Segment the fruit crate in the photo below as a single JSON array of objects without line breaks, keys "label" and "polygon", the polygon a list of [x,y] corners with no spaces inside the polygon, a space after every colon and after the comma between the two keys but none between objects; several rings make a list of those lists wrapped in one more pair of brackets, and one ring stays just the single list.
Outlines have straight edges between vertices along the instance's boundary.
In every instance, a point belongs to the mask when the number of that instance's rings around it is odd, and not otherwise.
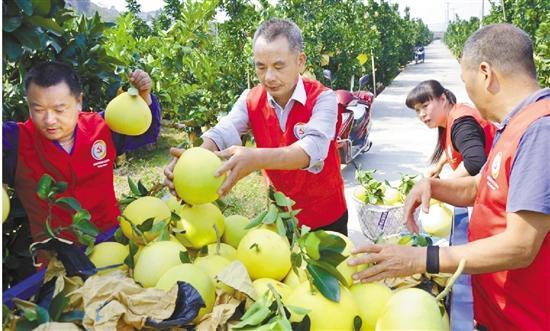
[{"label": "fruit crate", "polygon": [[[11,309],[15,307],[14,306],[11,299],[16,298],[27,300],[37,293],[43,282],[46,270],[47,269],[43,268],[31,276],[12,287],[3,292],[3,303]],[[118,227],[117,226],[101,234],[96,237],[96,244],[105,241],[110,240],[113,236]]]}]

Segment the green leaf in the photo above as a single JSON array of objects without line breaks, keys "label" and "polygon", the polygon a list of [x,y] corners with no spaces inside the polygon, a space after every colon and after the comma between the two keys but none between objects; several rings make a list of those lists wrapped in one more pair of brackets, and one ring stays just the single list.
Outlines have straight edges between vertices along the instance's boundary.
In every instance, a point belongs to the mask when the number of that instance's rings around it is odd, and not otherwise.
[{"label": "green leaf", "polygon": [[331,251],[337,253],[341,253],[345,249],[346,243],[342,238],[337,235],[330,234],[322,230],[320,231],[312,232],[320,239],[319,250],[320,252],[327,251]]},{"label": "green leaf", "polygon": [[47,174],[44,174],[40,179],[37,185],[37,187],[36,192],[39,198],[43,200],[47,200],[49,194],[52,186],[55,181],[52,177]]},{"label": "green leaf", "polygon": [[286,228],[284,223],[282,219],[283,218],[278,217],[276,222],[276,226],[278,234],[283,237],[286,235]]},{"label": "green leaf", "polygon": [[22,10],[25,15],[29,16],[33,14],[33,9],[32,2],[29,0],[15,0],[15,2],[20,9]]},{"label": "green leaf", "polygon": [[320,258],[319,260],[326,262],[336,267],[337,266],[344,261],[347,257],[342,255],[342,254],[332,251],[321,251]]},{"label": "green leaf", "polygon": [[125,258],[124,263],[125,264],[131,269],[133,269],[135,268],[135,264],[134,257],[137,252],[139,248],[137,244],[132,241],[130,241],[129,244],[129,255]]},{"label": "green leaf", "polygon": [[421,235],[418,235],[416,238],[416,245],[418,246],[425,247],[429,244],[428,243],[425,237]]},{"label": "green leaf", "polygon": [[115,241],[124,245],[128,245],[129,244],[129,240],[123,233],[121,228],[120,227],[115,231],[114,236]]},{"label": "green leaf", "polygon": [[233,326],[233,329],[238,329],[243,328],[247,326],[257,326],[261,325],[266,319],[272,315],[272,311],[264,305],[265,303],[258,301],[252,305],[241,318],[240,322]]},{"label": "green leaf", "polygon": [[37,305],[36,307],[37,319],[38,323],[41,324],[45,323],[50,321],[50,316],[48,312],[45,308],[42,307]]},{"label": "green leaf", "polygon": [[267,214],[267,213],[266,209],[259,214],[249,223],[245,226],[245,229],[251,229],[261,224],[264,218]]},{"label": "green leaf", "polygon": [[37,16],[30,16],[25,18],[25,21],[29,22],[32,25],[39,26],[51,31],[57,34],[58,35],[62,35],[64,31],[62,27],[57,24],[53,19]]},{"label": "green leaf", "polygon": [[303,245],[309,257],[317,261],[320,257],[319,246],[321,242],[321,241],[317,236],[315,232],[312,232],[307,234],[303,243]]},{"label": "green leaf", "polygon": [[149,190],[144,186],[141,180],[139,180],[138,183],[138,189],[140,193],[140,196],[147,196],[149,194]]},{"label": "green leaf", "polygon": [[[152,218],[153,222],[152,228],[151,228],[150,232],[154,234],[160,234],[161,232],[162,231],[167,228],[167,222],[165,221],[159,221],[155,223],[154,220],[154,218]],[[145,231],[147,231],[146,229]]]},{"label": "green leaf", "polygon": [[62,290],[55,296],[53,298],[51,302],[48,311],[49,309],[49,315],[53,321],[57,321],[59,320],[61,315],[68,304],[69,300]]},{"label": "green leaf", "polygon": [[51,0],[31,0],[34,14],[36,14],[42,16],[47,16],[49,13],[51,9]]},{"label": "green leaf", "polygon": [[286,196],[281,192],[277,191],[278,192],[274,192],[274,199],[276,204],[281,207],[291,207],[296,204],[295,203],[295,202]]},{"label": "green leaf", "polygon": [[270,203],[268,211],[265,217],[264,218],[262,223],[266,224],[270,224],[274,223],[277,219],[278,214],[278,210],[276,206]]},{"label": "green leaf", "polygon": [[308,261],[308,263],[325,271],[329,274],[335,278],[341,283],[346,286],[348,286],[347,282],[349,282],[343,276],[337,269],[337,265],[332,264],[327,261],[321,259],[319,260],[312,260]]},{"label": "green leaf", "polygon": [[[81,217],[74,218],[74,214],[73,216],[73,221],[71,227],[85,234],[93,237],[97,236],[100,232],[100,231],[92,222],[85,218],[81,218]],[[75,213],[75,215],[77,214],[79,213]]]},{"label": "green leaf", "polygon": [[291,255],[291,263],[293,267],[300,267],[302,264],[302,258],[301,254],[294,252],[292,252]]},{"label": "green leaf", "polygon": [[68,185],[66,182],[62,181],[55,183],[52,189],[53,190],[57,193],[62,193],[66,191],[68,187]]},{"label": "green leaf", "polygon": [[191,263],[191,258],[190,260],[189,252],[187,251],[180,251],[179,254],[180,261],[185,264],[186,263]]},{"label": "green leaf", "polygon": [[23,49],[18,41],[17,41],[9,35],[5,34],[7,35],[3,35],[3,39],[2,43],[3,47],[3,54],[6,56],[8,60],[12,61],[16,61],[23,53]]},{"label": "green leaf", "polygon": [[128,176],[127,178],[128,180],[128,184],[131,191],[134,196],[141,196],[140,192],[137,186],[133,180]]},{"label": "green leaf", "polygon": [[354,327],[354,331],[360,331],[362,326],[362,320],[360,316],[355,316],[354,319],[353,323]]},{"label": "green leaf", "polygon": [[137,229],[141,231],[143,233],[151,230],[153,226],[155,218],[153,217],[146,219],[143,223],[136,225]]},{"label": "green leaf", "polygon": [[336,277],[335,277],[323,269],[312,264],[308,264],[306,268],[308,272],[309,272],[313,279],[313,283],[323,296],[330,300],[335,302],[339,302],[340,298],[340,286]]},{"label": "green leaf", "polygon": [[301,307],[290,305],[285,305],[286,308],[290,311],[299,315],[305,315],[309,313],[312,310]]},{"label": "green leaf", "polygon": [[4,19],[3,22],[3,31],[8,32],[12,32],[18,28],[20,26],[21,26],[22,21],[22,17],[10,17],[12,18]]},{"label": "green leaf", "polygon": [[76,211],[78,212],[78,211],[82,210],[81,204],[75,198],[71,197],[62,197],[55,200],[55,203],[60,204],[64,204]]}]

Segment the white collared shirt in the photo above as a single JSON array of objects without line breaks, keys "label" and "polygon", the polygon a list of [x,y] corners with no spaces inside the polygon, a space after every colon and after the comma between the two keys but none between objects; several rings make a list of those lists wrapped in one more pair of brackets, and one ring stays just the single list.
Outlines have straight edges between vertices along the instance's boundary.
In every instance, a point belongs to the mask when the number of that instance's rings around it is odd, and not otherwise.
[{"label": "white collared shirt", "polygon": [[[307,170],[313,173],[318,173],[322,170],[325,158],[327,157],[330,141],[335,137],[338,112],[336,94],[331,89],[321,93],[318,97],[313,108],[310,120],[304,127],[304,134],[297,142],[310,158],[310,163]],[[220,151],[234,145],[242,145],[241,136],[251,131],[246,101],[249,92],[247,88],[241,95],[228,114],[222,118],[216,126],[205,132],[202,136],[212,139]],[[307,97],[301,76],[293,93],[287,104],[283,107],[277,103],[271,95],[267,94],[269,104],[274,108],[281,130],[285,132],[289,114],[296,101],[305,106]]]}]

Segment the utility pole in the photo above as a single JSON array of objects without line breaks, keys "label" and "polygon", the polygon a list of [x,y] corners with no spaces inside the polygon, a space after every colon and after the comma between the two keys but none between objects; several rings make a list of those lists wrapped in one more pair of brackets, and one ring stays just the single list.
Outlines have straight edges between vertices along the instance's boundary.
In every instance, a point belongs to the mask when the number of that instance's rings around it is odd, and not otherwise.
[{"label": "utility pole", "polygon": [[483,25],[483,16],[485,16],[485,0],[481,0],[481,17],[479,19],[479,26],[480,30]]}]

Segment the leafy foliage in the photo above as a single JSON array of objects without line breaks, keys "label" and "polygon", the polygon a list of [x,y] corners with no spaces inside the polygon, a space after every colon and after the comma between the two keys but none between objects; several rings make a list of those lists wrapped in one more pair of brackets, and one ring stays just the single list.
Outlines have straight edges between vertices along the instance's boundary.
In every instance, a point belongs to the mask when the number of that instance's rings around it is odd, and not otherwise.
[{"label": "leafy foliage", "polygon": [[93,17],[77,16],[72,10],[64,8],[65,4],[64,0],[39,0],[3,1],[3,71],[2,75],[4,104],[3,111],[3,119],[25,120],[27,116],[27,107],[24,101],[23,81],[25,74],[33,65],[46,60],[58,60],[72,64],[81,79],[85,96],[84,107],[93,110],[100,109],[114,96],[121,83],[120,72],[115,72],[115,65],[120,63],[116,58],[107,56],[104,46],[105,42],[104,32],[114,24],[102,22],[98,14]]},{"label": "leafy foliage", "polygon": [[[515,25],[527,32],[531,37],[534,43],[535,59],[539,81],[542,86],[548,86],[550,82],[550,3],[545,0],[505,0],[501,1],[492,1],[492,6],[488,15],[483,18],[482,25],[497,23],[510,23]],[[457,58],[460,57],[464,43],[469,36],[479,28],[481,22],[476,17],[469,20],[462,20],[457,16],[455,20],[449,25],[445,35],[445,41]]]}]

